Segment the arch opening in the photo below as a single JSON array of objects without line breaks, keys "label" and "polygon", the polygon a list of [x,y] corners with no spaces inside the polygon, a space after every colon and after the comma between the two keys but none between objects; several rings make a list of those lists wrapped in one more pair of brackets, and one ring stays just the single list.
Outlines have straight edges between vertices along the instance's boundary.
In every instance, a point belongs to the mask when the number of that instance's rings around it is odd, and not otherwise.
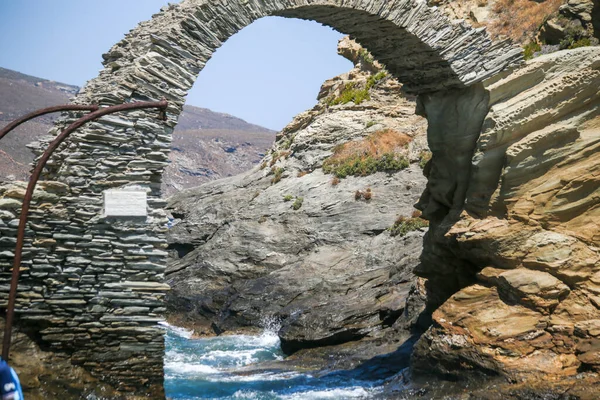
[{"label": "arch opening", "polygon": [[[142,392],[164,397],[162,388],[164,340],[162,330],[156,327],[164,308],[164,297],[168,287],[162,283],[166,257],[164,200],[160,196],[161,177],[169,154],[172,131],[182,110],[187,92],[212,54],[227,38],[259,18],[271,15],[314,20],[354,37],[404,83],[406,91],[421,94],[467,87],[519,62],[522,52],[505,42],[492,43],[485,31],[454,23],[421,1],[310,0],[285,0],[264,2],[258,0],[218,1],[185,0],[179,4],[170,6],[133,30],[104,56],[105,69],[82,89],[74,102],[108,105],[134,101],[166,98],[169,102],[168,121],[159,124],[148,114],[142,111],[99,121],[80,130],[54,158],[45,179],[60,182],[63,195],[42,217],[49,227],[39,237],[52,236],[52,241],[44,242],[42,254],[53,254],[44,259],[53,271],[53,281],[48,281],[48,275],[29,274],[23,277],[34,287],[43,287],[44,300],[22,307],[23,320],[46,318],[51,325],[41,337],[53,348],[69,352],[76,363],[86,365],[95,376],[105,377],[124,392]],[[126,219],[115,221],[103,217],[103,191],[117,189],[139,190],[147,193],[147,218],[143,223]],[[123,367],[123,360],[136,367],[132,369]],[[79,321],[76,332],[69,320]],[[58,129],[69,121],[65,120],[56,125]],[[126,306],[131,313],[123,313]]]}]

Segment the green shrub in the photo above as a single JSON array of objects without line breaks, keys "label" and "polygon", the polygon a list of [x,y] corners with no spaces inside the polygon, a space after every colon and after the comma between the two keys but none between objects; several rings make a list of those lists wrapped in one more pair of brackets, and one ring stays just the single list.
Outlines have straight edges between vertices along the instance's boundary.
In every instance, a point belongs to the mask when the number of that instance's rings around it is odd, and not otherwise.
[{"label": "green shrub", "polygon": [[565,30],[565,37],[560,43],[560,49],[575,49],[575,48],[591,46],[593,41],[587,36],[587,32],[583,28],[579,27],[576,28],[570,27]]},{"label": "green shrub", "polygon": [[408,218],[400,216],[395,222],[393,226],[389,228],[390,234],[392,237],[399,236],[404,237],[408,232],[415,231],[421,228],[429,226],[429,222],[419,217],[414,217]]},{"label": "green shrub", "polygon": [[280,147],[284,150],[289,150],[294,141],[295,137],[296,136],[291,136],[293,137],[287,137],[283,142]]},{"label": "green shrub", "polygon": [[297,210],[301,208],[303,204],[303,197],[296,197],[296,199],[294,203],[292,204],[292,208],[295,210]]},{"label": "green shrub", "polygon": [[268,165],[272,167],[280,159],[284,159],[291,154],[291,151],[287,150],[286,151],[276,152],[273,155],[270,163]]},{"label": "green shrub", "polygon": [[383,79],[388,76],[387,72],[381,71],[376,74],[369,77],[364,88],[358,88],[356,82],[348,82],[346,83],[342,92],[338,97],[331,96],[326,99],[326,103],[330,106],[350,103],[348,102],[353,102],[357,105],[361,104],[364,101],[370,100],[369,90],[376,84]]},{"label": "green shrub", "polygon": [[367,129],[377,124],[376,123],[375,121],[368,121],[366,124],[365,128]]},{"label": "green shrub", "polygon": [[590,38],[581,38],[579,39],[574,41],[566,48],[571,49],[575,49],[575,48],[591,46],[592,45],[591,40]]},{"label": "green shrub", "polygon": [[333,105],[346,104],[350,102],[353,102],[358,105],[359,104],[366,100],[370,100],[370,97],[368,89],[364,89],[358,88],[356,82],[347,82],[342,92],[339,96],[328,101],[328,105],[332,106]]},{"label": "green shrub", "polygon": [[539,43],[535,42],[531,42],[523,46],[524,54],[524,59],[527,60],[532,59],[534,55],[534,53],[541,51],[541,47]]},{"label": "green shrub", "polygon": [[369,77],[367,81],[366,88],[368,90],[370,90],[374,85],[388,76],[387,72],[383,71],[381,71],[376,74]]},{"label": "green shrub", "polygon": [[274,176],[271,180],[271,183],[274,184],[278,183],[281,180],[284,170],[283,168],[275,168],[271,170],[273,172]]},{"label": "green shrub", "polygon": [[428,161],[432,158],[432,154],[430,151],[426,150],[422,150],[420,153],[419,158],[419,165],[421,169],[424,169]]},{"label": "green shrub", "polygon": [[362,58],[365,63],[369,64],[373,64],[374,60],[373,56],[368,52],[368,50],[361,48],[359,52],[359,56]]},{"label": "green shrub", "polygon": [[285,201],[283,202],[288,202],[292,200],[294,198],[293,196],[288,194],[289,195],[285,195],[283,199]]},{"label": "green shrub", "polygon": [[365,176],[373,174],[377,172],[386,172],[390,173],[408,168],[409,162],[407,158],[399,154],[393,153],[387,153],[378,159],[372,156],[366,156],[356,155],[342,160],[329,158],[323,163],[323,170],[325,173],[332,174],[339,178],[344,178],[348,176]]}]

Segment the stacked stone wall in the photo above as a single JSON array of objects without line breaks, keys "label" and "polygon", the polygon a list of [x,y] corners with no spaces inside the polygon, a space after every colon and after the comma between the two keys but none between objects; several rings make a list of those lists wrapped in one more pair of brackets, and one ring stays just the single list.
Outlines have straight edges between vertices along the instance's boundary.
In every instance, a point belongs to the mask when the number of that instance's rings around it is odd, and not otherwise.
[{"label": "stacked stone wall", "polygon": [[[144,385],[149,393],[162,393],[162,358],[164,351],[163,331],[157,325],[164,312],[163,299],[168,286],[162,283],[166,243],[158,231],[149,237],[145,223],[134,221],[110,221],[102,218],[102,199],[73,195],[67,184],[45,180],[35,192],[33,209],[29,217],[16,309],[19,324],[37,332],[43,345],[53,350],[69,353],[73,364],[84,365],[93,375],[105,377],[123,391],[133,391]],[[3,271],[0,275],[0,306],[6,308],[20,209],[26,185],[23,181],[0,185],[0,265]],[[166,218],[152,215],[149,220],[155,219],[164,225]]]}]

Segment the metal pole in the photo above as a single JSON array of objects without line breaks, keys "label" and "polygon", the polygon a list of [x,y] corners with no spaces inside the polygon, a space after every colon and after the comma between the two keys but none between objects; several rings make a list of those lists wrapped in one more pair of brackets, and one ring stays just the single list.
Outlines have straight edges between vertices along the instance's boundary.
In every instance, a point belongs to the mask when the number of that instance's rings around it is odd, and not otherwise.
[{"label": "metal pole", "polygon": [[164,113],[168,105],[168,101],[164,100],[159,102],[137,102],[124,104],[103,108],[82,117],[73,123],[68,127],[52,141],[38,162],[30,178],[21,211],[12,274],[8,305],[7,310],[5,331],[3,340],[2,357],[4,360],[8,360],[10,348],[15,305],[22,253],[25,235],[25,231],[28,214],[34,190],[44,167],[52,154],[63,141],[73,132],[85,124],[106,115],[122,111],[126,111],[139,109],[158,108],[162,110],[161,117],[164,119],[166,117]]},{"label": "metal pole", "polygon": [[12,122],[0,130],[0,140],[7,134],[14,129],[23,123],[32,119],[46,114],[64,111],[96,111],[100,108],[96,105],[76,105],[70,104],[68,105],[62,105],[45,108],[34,111]]}]

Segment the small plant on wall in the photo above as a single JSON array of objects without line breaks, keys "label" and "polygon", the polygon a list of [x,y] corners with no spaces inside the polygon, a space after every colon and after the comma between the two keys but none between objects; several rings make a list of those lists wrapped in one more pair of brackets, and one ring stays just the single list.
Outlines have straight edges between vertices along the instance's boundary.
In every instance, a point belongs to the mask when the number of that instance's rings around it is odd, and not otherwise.
[{"label": "small plant on wall", "polygon": [[410,232],[418,230],[425,227],[429,227],[429,222],[421,217],[421,211],[415,210],[412,214],[410,218],[402,216],[398,217],[394,224],[388,229],[392,237],[398,236],[402,237]]},{"label": "small plant on wall", "polygon": [[303,197],[296,197],[296,199],[292,205],[292,207],[294,210],[298,210],[302,207],[303,203]]},{"label": "small plant on wall", "polygon": [[419,165],[421,169],[425,169],[425,167],[429,161],[432,157],[432,153],[428,150],[422,150],[419,155]]},{"label": "small plant on wall", "polygon": [[282,179],[284,171],[286,171],[282,168],[277,168],[273,167],[270,172],[274,175],[272,179],[271,180],[271,184],[275,184],[279,182]]}]

